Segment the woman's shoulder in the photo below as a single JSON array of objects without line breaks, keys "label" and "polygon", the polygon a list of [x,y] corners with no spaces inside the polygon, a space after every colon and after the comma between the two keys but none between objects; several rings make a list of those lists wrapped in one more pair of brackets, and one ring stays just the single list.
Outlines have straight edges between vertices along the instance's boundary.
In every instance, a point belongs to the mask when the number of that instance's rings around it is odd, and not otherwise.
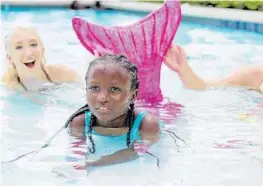
[{"label": "woman's shoulder", "polygon": [[25,91],[25,88],[16,80],[12,79],[8,80],[2,79],[2,82],[1,82],[3,85],[4,86],[8,89],[10,90],[23,91],[21,92]]},{"label": "woman's shoulder", "polygon": [[46,64],[42,66],[52,81],[60,83],[69,82],[76,82],[80,81],[80,77],[79,76],[74,70],[70,68],[65,65],[59,64]]}]

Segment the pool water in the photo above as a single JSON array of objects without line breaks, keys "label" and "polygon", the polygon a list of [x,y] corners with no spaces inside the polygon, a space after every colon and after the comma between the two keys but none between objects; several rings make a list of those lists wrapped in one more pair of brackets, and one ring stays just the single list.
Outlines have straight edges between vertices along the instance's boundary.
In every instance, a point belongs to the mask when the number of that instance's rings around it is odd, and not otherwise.
[{"label": "pool water", "polygon": [[[143,102],[138,102],[139,106],[157,114],[161,119],[166,120],[172,130],[187,142],[187,146],[178,141],[179,148],[168,135],[163,134],[162,139],[152,150],[161,160],[161,167],[157,168],[155,159],[149,156],[142,156],[139,160],[119,165],[81,171],[74,170],[71,165],[83,163],[86,146],[78,139],[71,136],[64,130],[57,136],[48,148],[44,149],[34,156],[29,156],[10,164],[1,164],[1,183],[6,186],[46,184],[46,186],[69,185],[89,185],[94,186],[117,185],[138,185],[142,186],[163,185],[167,186],[178,185],[197,186],[195,185],[210,186],[232,185],[245,186],[249,185],[260,186],[263,182],[263,109],[258,106],[263,100],[262,94],[244,89],[212,89],[205,91],[194,91],[185,89],[176,74],[163,65],[162,69],[161,86],[163,94],[166,98],[166,102],[171,102],[169,108],[163,103],[153,106]],[[85,91],[84,82],[79,84],[64,84],[46,89],[39,93],[34,92],[18,93],[7,90],[1,85],[1,160],[6,161],[39,147],[57,130],[64,124],[70,114],[85,103]],[[75,16],[79,16],[85,19],[96,23],[108,25],[125,25],[135,22],[146,14],[120,11],[106,11],[84,10],[77,11],[55,8],[17,8],[4,7],[1,12],[2,30],[2,38],[11,31],[14,25],[32,25],[37,28],[45,46],[47,62],[51,64],[65,64],[79,72],[84,77],[88,64],[93,58],[79,42],[71,26],[71,19]],[[173,42],[183,46],[188,56],[189,64],[201,78],[212,79],[223,77],[244,65],[263,65],[263,35],[230,29],[218,28],[183,21]],[[1,73],[5,70],[5,56],[1,55],[2,68]],[[176,104],[180,104],[184,106],[179,113]],[[1,51],[4,51],[4,46],[1,42]]]}]

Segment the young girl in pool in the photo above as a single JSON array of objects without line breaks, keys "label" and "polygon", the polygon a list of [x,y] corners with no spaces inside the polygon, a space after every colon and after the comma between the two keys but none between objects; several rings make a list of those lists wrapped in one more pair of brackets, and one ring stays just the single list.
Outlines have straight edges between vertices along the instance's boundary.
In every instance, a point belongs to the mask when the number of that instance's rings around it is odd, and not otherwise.
[{"label": "young girl in pool", "polygon": [[26,28],[18,27],[7,37],[5,45],[6,49],[6,58],[8,65],[8,69],[3,76],[2,81],[7,88],[12,89],[25,91],[26,90],[36,91],[42,88],[45,83],[64,83],[78,82],[80,79],[79,75],[71,69],[63,65],[49,65],[45,63],[45,50],[40,38],[35,29],[31,28]]},{"label": "young girl in pool", "polygon": [[[121,146],[118,150],[110,154],[105,155],[96,160],[88,162],[83,166],[76,166],[77,169],[83,169],[120,163],[136,159],[138,156],[134,148],[134,146],[137,141],[146,140],[149,146],[158,140],[160,131],[159,121],[154,116],[137,110],[134,105],[138,91],[139,85],[137,74],[137,67],[133,64],[124,56],[107,55],[98,58],[91,62],[86,74],[86,88],[87,104],[71,116],[67,122],[70,131],[75,136],[87,138],[87,142],[91,144],[89,151],[91,155],[104,149],[109,141],[110,148],[115,145]],[[102,142],[95,139],[99,136],[100,140],[104,138]]]},{"label": "young girl in pool", "polygon": [[236,72],[225,78],[213,81],[206,81],[202,79],[195,74],[187,63],[185,53],[182,47],[174,45],[172,45],[168,51],[165,57],[164,62],[170,69],[176,72],[179,76],[185,87],[195,90],[204,90],[210,87],[231,87],[229,86],[236,87],[243,87],[263,93],[263,66],[259,66],[249,67],[241,69]]}]

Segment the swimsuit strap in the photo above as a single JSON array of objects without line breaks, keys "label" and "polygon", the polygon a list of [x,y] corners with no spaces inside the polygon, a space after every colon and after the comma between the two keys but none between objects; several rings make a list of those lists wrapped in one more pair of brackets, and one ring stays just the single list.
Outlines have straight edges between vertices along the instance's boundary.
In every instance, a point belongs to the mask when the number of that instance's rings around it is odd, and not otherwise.
[{"label": "swimsuit strap", "polygon": [[130,137],[130,141],[131,143],[130,142],[131,146],[136,140],[140,140],[141,139],[140,132],[140,128],[142,121],[144,118],[148,113],[146,112],[142,112],[138,114],[134,122],[133,126],[131,130]]},{"label": "swimsuit strap", "polygon": [[45,75],[49,82],[50,81],[52,84],[53,82],[48,74],[45,70],[41,64],[41,67]]},{"label": "swimsuit strap", "polygon": [[[131,144],[136,140],[140,138],[139,130],[141,125],[141,123],[143,119],[147,114],[147,112],[142,112],[138,114],[135,120],[132,128],[131,131],[130,136],[131,134]],[[90,124],[91,112],[89,111],[85,111],[85,133],[87,134]]]},{"label": "swimsuit strap", "polygon": [[[48,74],[44,69],[42,65],[41,64],[41,69],[42,69],[45,75],[49,82],[50,80],[51,84],[53,82]],[[17,79],[19,84],[21,84],[21,85],[27,92],[27,88],[26,87],[22,82],[19,77],[18,75]],[[14,67],[15,69],[15,66]]]},{"label": "swimsuit strap", "polygon": [[134,122],[133,127],[132,129],[136,129],[139,130],[141,123],[141,122],[143,119],[148,113],[146,112],[142,112],[138,114]]},{"label": "swimsuit strap", "polygon": [[259,89],[262,94],[263,92],[263,79],[260,85],[259,84]]}]

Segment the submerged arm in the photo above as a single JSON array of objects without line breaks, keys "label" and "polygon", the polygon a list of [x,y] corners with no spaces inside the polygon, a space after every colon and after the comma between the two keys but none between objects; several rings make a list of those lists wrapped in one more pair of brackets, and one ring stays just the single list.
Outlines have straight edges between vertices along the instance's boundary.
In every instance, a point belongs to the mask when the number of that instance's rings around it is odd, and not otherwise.
[{"label": "submerged arm", "polygon": [[[132,144],[130,148],[120,150],[112,154],[100,157],[98,160],[90,162],[86,162],[86,166],[81,166],[75,168],[78,168],[83,169],[91,167],[97,167],[122,163],[134,160],[138,158],[139,157],[134,146],[136,143]],[[143,120],[140,128],[140,132],[142,141],[146,140],[144,141],[151,142],[147,144],[148,147],[158,141],[159,137],[160,130],[159,126],[158,121],[157,119],[149,115],[147,115]]]},{"label": "submerged arm", "polygon": [[[128,149],[123,149],[114,153],[109,155],[103,156],[99,159],[95,161],[90,162],[86,162],[86,165],[84,166],[79,166],[78,168],[94,167],[103,166],[114,164],[121,163],[133,160],[137,158],[138,156],[136,152],[135,152],[133,148],[126,148]],[[85,137],[84,131],[85,131],[84,127],[85,119],[85,115],[83,114],[80,115],[75,117],[72,121],[70,126],[69,127],[70,130],[72,135],[76,137]]]},{"label": "submerged arm", "polygon": [[8,82],[4,82],[4,83],[8,89],[13,90],[15,90],[21,92],[25,92],[26,90],[22,85],[22,84],[17,81],[12,81]]},{"label": "submerged arm", "polygon": [[110,165],[122,163],[134,160],[138,158],[138,154],[135,152],[133,148],[126,148],[128,149],[123,149],[116,152],[112,154],[100,157],[101,158],[95,161],[90,162],[86,162],[86,166],[89,167],[96,167]]},{"label": "submerged arm", "polygon": [[1,82],[2,80],[2,82],[6,87],[7,88],[11,90],[15,90],[20,91],[22,92],[26,90],[22,85],[23,84],[19,83],[17,74],[13,74],[8,71],[3,75]]},{"label": "submerged arm", "polygon": [[75,117],[74,118],[71,123],[70,123],[68,127],[70,132],[72,136],[79,137],[85,139],[85,114],[83,114],[85,113],[81,114]]}]

